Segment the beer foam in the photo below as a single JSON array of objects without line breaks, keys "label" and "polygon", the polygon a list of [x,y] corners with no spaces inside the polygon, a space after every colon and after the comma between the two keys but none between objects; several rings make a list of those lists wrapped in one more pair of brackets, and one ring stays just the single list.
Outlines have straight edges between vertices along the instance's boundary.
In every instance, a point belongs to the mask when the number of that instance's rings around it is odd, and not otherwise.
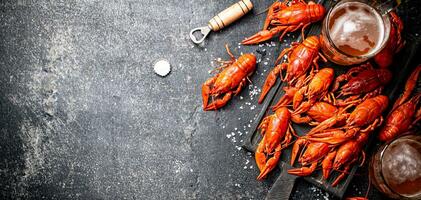
[{"label": "beer foam", "polygon": [[350,2],[342,5],[335,9],[332,14],[334,22],[330,28],[330,34],[331,38],[337,47],[346,46],[347,48],[351,48],[359,52],[366,52],[363,54],[368,54],[379,48],[384,36],[382,17],[370,7],[362,3],[356,2]]}]

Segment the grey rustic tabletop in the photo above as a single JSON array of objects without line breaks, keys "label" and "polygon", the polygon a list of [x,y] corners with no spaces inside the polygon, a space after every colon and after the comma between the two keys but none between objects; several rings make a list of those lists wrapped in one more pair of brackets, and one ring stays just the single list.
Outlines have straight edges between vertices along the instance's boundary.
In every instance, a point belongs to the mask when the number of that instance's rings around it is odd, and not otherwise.
[{"label": "grey rustic tabletop", "polygon": [[[270,5],[272,1],[255,1],[255,11],[221,32],[213,33],[203,45],[195,46],[187,36],[190,29],[205,24],[209,18],[236,1],[196,0],[175,1],[117,0],[98,1],[94,0],[68,1],[2,0],[0,6],[0,198],[49,199],[263,199],[275,177],[269,177],[267,181],[260,182],[255,179],[258,174],[253,157],[240,148],[243,139],[260,108],[256,100],[265,77],[272,66],[274,57],[298,35],[292,34],[281,44],[275,42],[259,46],[240,46],[239,42],[261,28],[265,15],[254,15]],[[248,52],[254,52],[257,48],[266,49],[266,56],[262,57],[256,73],[252,78],[253,84],[247,87],[224,108],[217,112],[202,112],[200,85],[211,76],[208,72],[216,66],[215,58],[228,59],[223,46],[226,42],[230,45],[235,55]],[[301,181],[292,197],[298,199],[331,199],[331,196]],[[173,71],[164,79],[153,73],[153,63],[160,59],[168,59]],[[367,182],[365,177],[354,181],[349,189],[349,195],[362,195],[365,191]],[[406,22],[417,18],[407,13],[419,13],[409,6],[404,13]],[[414,33],[419,30],[420,25],[408,28]]]}]

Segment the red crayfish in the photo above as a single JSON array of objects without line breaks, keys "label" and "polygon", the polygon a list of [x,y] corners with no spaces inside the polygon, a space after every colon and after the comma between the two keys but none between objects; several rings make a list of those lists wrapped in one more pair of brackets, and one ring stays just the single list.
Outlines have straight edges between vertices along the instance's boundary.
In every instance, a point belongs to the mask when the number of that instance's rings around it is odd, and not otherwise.
[{"label": "red crayfish", "polygon": [[[381,93],[384,86],[389,83],[392,77],[392,73],[387,69],[375,69],[368,63],[352,68],[345,74],[338,76],[335,81],[332,91],[334,92],[338,91],[341,82],[347,81],[347,83],[340,87],[339,95],[336,97],[352,95],[344,100],[339,100],[334,103],[336,105],[341,105],[341,106],[349,104],[363,100],[366,98],[378,95]],[[362,98],[360,96],[362,95],[366,95]]]},{"label": "red crayfish", "polygon": [[293,169],[288,170],[288,173],[299,176],[307,176],[311,174],[316,168],[320,160],[327,154],[328,154],[331,149],[329,144],[320,142],[311,142],[306,139],[301,137],[295,142],[292,150],[290,163],[292,167],[296,159],[297,155],[299,155],[300,149],[304,146],[306,147],[298,161],[300,162],[303,167],[299,168]]},{"label": "red crayfish", "polygon": [[340,108],[326,102],[320,101],[313,104],[306,113],[308,115],[305,115],[294,113],[291,114],[291,121],[292,121],[299,124],[303,123],[307,123],[310,125],[316,125],[332,117],[337,114],[340,109]]},{"label": "red crayfish", "polygon": [[[232,60],[224,62],[227,63],[221,67],[222,71],[213,77],[207,80],[202,86],[203,108],[205,110],[215,110],[220,108],[224,106],[232,98],[232,94],[236,95],[240,92],[247,82],[249,76],[251,76],[255,70],[256,66],[256,59],[255,55],[251,54],[245,54],[236,59],[230,51],[227,44],[226,49]],[[209,97],[212,97],[213,102],[209,103]]]},{"label": "red crayfish", "polygon": [[[325,142],[331,144],[338,144],[350,139],[354,137],[359,132],[371,132],[377,127],[381,125],[383,121],[382,113],[387,107],[389,101],[388,96],[380,95],[375,97],[369,98],[365,100],[361,103],[357,105],[355,109],[350,113],[344,112],[350,107],[354,105],[349,105],[336,115],[322,122],[318,125],[309,131],[305,138],[317,142]],[[338,124],[342,125],[342,127],[336,128],[331,128]]]},{"label": "red crayfish", "polygon": [[[301,88],[297,92],[294,96],[293,103],[294,114],[301,113],[308,111],[313,104],[319,100],[325,97],[329,92],[328,90],[334,78],[334,70],[331,68],[323,68],[317,72],[311,80],[309,84]],[[303,102],[306,97],[307,101]]]},{"label": "red crayfish", "polygon": [[419,65],[411,75],[406,83],[405,90],[403,94],[395,103],[390,114],[387,117],[386,122],[384,126],[381,130],[378,138],[382,141],[388,141],[393,139],[410,129],[414,125],[421,119],[421,107],[419,107],[419,103],[421,99],[421,93],[416,94],[412,98],[408,100],[411,94],[414,89],[418,79],[419,74],[421,70],[421,65]]},{"label": "red crayfish", "polygon": [[[331,153],[336,155],[333,160],[329,159],[324,160],[323,176],[326,180],[328,178],[330,173],[330,168],[337,171],[341,171],[341,174],[336,178],[332,184],[332,187],[334,187],[339,184],[339,183],[349,172],[351,168],[351,165],[358,161],[360,157],[360,152],[362,156],[360,167],[365,161],[365,154],[363,150],[363,146],[368,139],[369,133],[361,133],[354,139],[346,142],[340,146],[338,148],[335,152]],[[332,167],[332,160],[334,165]],[[343,170],[339,169],[343,168]]]},{"label": "red crayfish", "polygon": [[317,4],[311,1],[307,3],[303,0],[293,0],[289,6],[286,1],[282,2],[276,2],[270,6],[267,17],[264,24],[263,30],[248,38],[242,41],[242,43],[247,45],[252,44],[256,44],[268,40],[277,35],[283,31],[280,37],[280,41],[286,33],[295,31],[302,28],[302,35],[304,39],[304,29],[312,23],[320,20],[324,17],[325,13],[325,9],[321,4]]},{"label": "red crayfish", "polygon": [[278,109],[273,115],[266,116],[259,126],[259,128],[263,137],[258,146],[255,154],[255,158],[257,165],[260,170],[260,174],[256,179],[261,180],[275,167],[279,160],[281,154],[281,150],[287,146],[290,142],[292,138],[291,134],[295,135],[294,131],[289,121],[290,119],[290,112],[285,108]]},{"label": "red crayfish", "polygon": [[[282,63],[277,65],[268,75],[266,79],[260,96],[258,102],[262,103],[265,97],[269,91],[275,83],[278,76],[279,75],[283,81],[287,81],[290,86],[295,86],[294,83],[298,82],[299,79],[304,80],[306,77],[307,70],[314,65],[318,69],[317,61],[321,56],[325,61],[325,58],[319,54],[320,43],[318,36],[310,36],[301,43],[291,43],[292,47],[284,49],[279,56],[276,63],[286,54],[288,55],[288,63]],[[286,74],[284,78],[282,78],[282,70],[286,70]]]}]

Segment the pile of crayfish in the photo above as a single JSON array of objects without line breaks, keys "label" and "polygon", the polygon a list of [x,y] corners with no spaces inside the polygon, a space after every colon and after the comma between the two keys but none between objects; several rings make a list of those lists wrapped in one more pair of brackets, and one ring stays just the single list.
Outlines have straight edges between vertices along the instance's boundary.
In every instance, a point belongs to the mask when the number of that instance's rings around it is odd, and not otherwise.
[{"label": "pile of crayfish", "polygon": [[[285,93],[272,108],[273,114],[266,117],[259,126],[262,136],[255,154],[256,163],[260,171],[257,180],[262,180],[277,164],[284,149],[293,143],[290,164],[298,168],[289,169],[288,173],[300,176],[309,176],[320,166],[324,179],[329,179],[332,171],[336,171],[340,174],[333,180],[332,187],[337,186],[346,176],[354,164],[362,165],[365,160],[364,146],[372,132],[383,124],[383,112],[387,109],[389,102],[388,97],[382,94],[385,86],[392,80],[392,73],[386,68],[391,65],[393,56],[401,49],[404,43],[401,37],[402,23],[397,14],[391,13],[392,29],[388,45],[373,60],[377,68],[368,62],[352,68],[347,72],[336,77],[334,69],[326,66],[319,69],[319,60],[327,61],[320,52],[320,42],[318,36],[308,36],[299,43],[295,42],[282,51],[275,62],[275,66],[269,73],[264,83],[258,102],[262,103],[269,92],[276,82],[278,77],[287,84],[283,88]],[[280,33],[280,39],[288,32],[301,28],[302,30],[310,24],[323,18],[325,11],[323,6],[311,2],[294,1],[288,6],[283,2],[276,2],[270,7],[263,30],[251,37],[244,40],[242,44],[256,44],[267,40]],[[313,127],[308,133],[302,136],[296,135],[291,123],[311,125]],[[417,112],[414,116],[413,123],[419,121],[421,112]],[[409,102],[418,102],[421,95],[415,95]],[[303,17],[303,13],[310,12],[314,14]],[[292,136],[297,138],[292,142]],[[408,119],[400,115],[402,119]],[[294,165],[298,160],[298,166]]]},{"label": "pile of crayfish", "polygon": [[[273,113],[265,117],[261,122],[258,128],[262,136],[255,153],[255,159],[260,172],[257,179],[262,181],[276,166],[284,149],[292,145],[290,165],[297,168],[290,169],[288,173],[300,176],[309,176],[320,166],[324,179],[329,179],[332,171],[336,171],[340,174],[333,180],[332,187],[337,186],[346,176],[354,164],[363,165],[366,159],[364,147],[370,136],[377,128],[382,127],[379,136],[380,140],[387,141],[409,130],[421,120],[421,111],[419,104],[421,97],[420,92],[411,96],[421,71],[421,65],[413,72],[406,85],[404,93],[395,103],[391,112],[384,121],[383,115],[389,104],[389,98],[383,94],[384,87],[388,85],[392,78],[392,74],[388,67],[392,64],[393,56],[402,49],[404,42],[401,36],[403,28],[402,22],[395,13],[391,12],[391,31],[387,45],[372,61],[373,65],[369,62],[350,68],[346,73],[335,76],[335,70],[328,66],[319,67],[319,60],[327,62],[326,58],[320,53],[320,41],[317,35],[304,37],[304,31],[310,24],[322,20],[326,12],[323,6],[311,1],[307,3],[303,0],[292,0],[288,4],[286,0],[282,2],[276,2],[270,6],[264,25],[263,30],[241,42],[246,45],[261,43],[279,35],[280,40],[287,33],[301,29],[302,42],[293,42],[290,47],[283,50],[275,61],[275,66],[266,77],[258,103],[262,103],[269,92],[275,84],[278,78],[286,83],[283,89],[285,93],[272,108]],[[238,95],[256,69],[256,57],[252,54],[245,54],[236,59],[226,45],[226,49],[231,58],[231,61],[221,61],[222,66],[215,70],[219,72],[202,85],[203,110],[216,110],[226,105],[233,95]],[[304,135],[298,136],[293,128],[292,123],[299,124],[306,124],[312,127],[310,131]]]},{"label": "pile of crayfish", "polygon": [[[291,134],[297,137],[293,145],[290,163],[293,167],[297,159],[300,167],[288,171],[288,173],[300,176],[307,176],[312,174],[320,165],[322,169],[324,178],[328,179],[332,169],[341,173],[333,182],[331,186],[336,186],[348,173],[352,165],[357,163],[364,164],[365,156],[363,148],[372,132],[382,124],[383,120],[382,114],[387,108],[389,101],[387,96],[382,95],[383,87],[390,82],[392,75],[388,69],[377,69],[366,63],[352,68],[346,73],[335,77],[334,69],[328,67],[311,69],[307,72],[303,72],[300,78],[284,87],[285,93],[277,103],[272,108],[275,114],[266,117],[260,126],[264,127],[262,132],[263,138],[259,144],[255,158],[261,172],[258,178],[260,180],[268,174],[268,170],[273,169],[279,160],[281,151],[288,146],[291,139]],[[307,124],[314,127],[306,135],[298,137],[290,124],[292,122],[299,124]],[[276,123],[275,120],[282,121],[283,126],[272,126],[268,133],[267,124]],[[267,137],[268,134],[278,132],[277,137]],[[279,113],[284,113],[283,118],[279,117]],[[310,62],[313,66],[315,62]]]}]

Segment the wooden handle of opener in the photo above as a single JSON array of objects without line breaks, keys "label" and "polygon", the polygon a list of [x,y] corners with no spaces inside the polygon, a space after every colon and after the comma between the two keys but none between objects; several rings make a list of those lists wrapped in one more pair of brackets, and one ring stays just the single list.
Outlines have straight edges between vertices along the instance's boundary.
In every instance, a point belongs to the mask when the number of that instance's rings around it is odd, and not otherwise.
[{"label": "wooden handle of opener", "polygon": [[241,0],[218,14],[214,17],[208,22],[208,26],[214,31],[218,31],[232,23],[243,16],[247,13],[253,8],[253,3],[249,0]]}]

